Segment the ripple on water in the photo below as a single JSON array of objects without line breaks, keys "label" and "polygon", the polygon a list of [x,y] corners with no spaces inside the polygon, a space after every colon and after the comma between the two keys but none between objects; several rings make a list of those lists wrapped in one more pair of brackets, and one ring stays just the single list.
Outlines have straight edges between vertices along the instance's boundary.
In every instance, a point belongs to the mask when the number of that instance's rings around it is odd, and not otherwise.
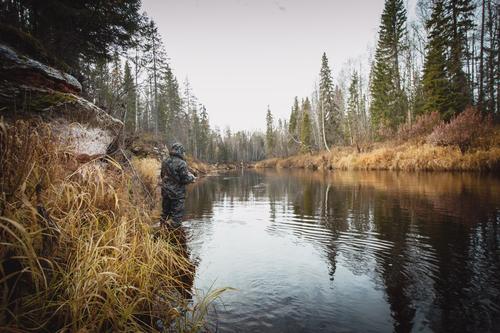
[{"label": "ripple on water", "polygon": [[[202,185],[196,195],[199,200],[212,199],[196,213],[201,217],[186,224],[193,234],[190,246],[199,259],[196,286],[232,286],[240,290],[226,294],[211,324],[219,323],[219,332],[315,332],[330,331],[341,332],[420,331],[493,331],[500,317],[500,258],[500,216],[498,191],[481,191],[491,186],[500,188],[499,184],[450,174],[444,176],[429,174],[419,177],[390,173],[340,173],[323,177],[316,172],[295,176],[284,173],[267,175],[250,173],[237,177],[213,179]],[[480,206],[468,204],[480,200]]]}]

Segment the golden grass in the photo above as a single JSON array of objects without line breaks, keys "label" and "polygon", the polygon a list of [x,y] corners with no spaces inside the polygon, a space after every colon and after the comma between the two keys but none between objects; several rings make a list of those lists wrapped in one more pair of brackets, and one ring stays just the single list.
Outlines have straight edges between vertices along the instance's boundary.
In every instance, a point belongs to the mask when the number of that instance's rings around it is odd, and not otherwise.
[{"label": "golden grass", "polygon": [[[0,287],[2,294],[0,305],[0,331],[109,331],[132,332],[153,330],[159,321],[167,326],[172,322],[179,322],[180,312],[175,308],[182,308],[189,312],[198,311],[194,306],[190,308],[182,293],[193,279],[193,268],[179,242],[173,241],[173,235],[165,231],[161,237],[155,236],[151,226],[153,220],[137,181],[129,171],[111,159],[79,165],[74,156],[58,144],[48,125],[19,121],[10,126],[0,122],[1,197],[0,202]],[[151,186],[155,185],[158,162],[149,160],[133,161],[141,176]],[[177,327],[178,331],[196,331],[203,326],[203,314],[192,314],[199,321]]]},{"label": "golden grass", "polygon": [[156,192],[158,185],[160,181],[160,170],[161,166],[159,161],[157,159],[148,157],[149,158],[135,158],[131,161],[134,168],[137,172],[143,185],[145,186],[149,194],[152,195]]},{"label": "golden grass", "polygon": [[498,128],[490,139],[488,137],[488,145],[483,144],[463,154],[458,147],[450,146],[444,147],[418,142],[395,143],[391,142],[380,144],[370,151],[358,153],[353,147],[334,148],[331,152],[321,152],[314,154],[307,154],[294,156],[282,159],[270,159],[256,163],[255,168],[300,168],[326,170],[332,169],[355,170],[386,170],[409,171],[469,171],[496,170],[500,169],[500,132]]}]

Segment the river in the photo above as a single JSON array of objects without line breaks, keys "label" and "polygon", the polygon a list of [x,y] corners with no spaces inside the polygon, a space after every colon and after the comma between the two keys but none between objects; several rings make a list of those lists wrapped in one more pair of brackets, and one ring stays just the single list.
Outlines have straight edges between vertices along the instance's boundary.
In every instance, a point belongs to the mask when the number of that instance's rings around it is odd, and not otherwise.
[{"label": "river", "polygon": [[444,332],[500,332],[500,178],[481,174],[369,172],[343,172],[278,171],[268,170],[234,172],[206,178],[190,188],[186,209],[188,220],[185,224],[189,237],[189,248],[196,265],[195,289],[200,291],[229,286],[238,290],[225,292],[210,315],[210,328],[222,332]]}]

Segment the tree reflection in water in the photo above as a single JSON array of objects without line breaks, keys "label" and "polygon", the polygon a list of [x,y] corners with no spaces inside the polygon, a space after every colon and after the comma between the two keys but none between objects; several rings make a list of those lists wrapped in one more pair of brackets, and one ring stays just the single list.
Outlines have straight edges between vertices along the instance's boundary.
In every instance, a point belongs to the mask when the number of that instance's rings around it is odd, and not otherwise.
[{"label": "tree reflection in water", "polygon": [[[372,172],[341,172],[325,173],[302,171],[271,171],[267,170],[230,174],[207,179],[190,190],[187,210],[191,217],[192,247],[201,250],[201,245],[211,237],[219,220],[218,211],[227,206],[236,211],[242,206],[248,207],[268,205],[268,215],[262,212],[266,225],[265,232],[273,237],[288,238],[294,243],[312,245],[324,259],[331,285],[336,284],[338,266],[348,270],[354,276],[367,276],[375,288],[381,290],[389,307],[394,331],[405,332],[412,330],[456,331],[492,331],[499,327],[500,309],[500,180],[492,176],[473,174]],[[281,324],[276,318],[275,329],[279,329]]]}]

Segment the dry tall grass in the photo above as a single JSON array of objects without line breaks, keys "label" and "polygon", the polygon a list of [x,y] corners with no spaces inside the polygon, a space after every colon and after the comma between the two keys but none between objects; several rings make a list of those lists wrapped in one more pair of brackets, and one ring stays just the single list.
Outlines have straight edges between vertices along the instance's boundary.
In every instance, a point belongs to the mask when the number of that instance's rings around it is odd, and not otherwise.
[{"label": "dry tall grass", "polygon": [[480,146],[463,153],[458,146],[437,146],[425,143],[415,142],[398,143],[394,142],[380,144],[369,151],[360,153],[352,147],[342,147],[332,149],[331,153],[324,152],[294,156],[282,159],[270,159],[256,163],[256,168],[300,168],[325,170],[332,169],[357,170],[392,170],[415,171],[447,171],[500,170],[500,129],[497,129],[488,140],[488,144]]},{"label": "dry tall grass", "polygon": [[[0,305],[0,331],[62,331],[85,332],[117,331],[124,332],[150,331],[181,318],[179,307],[192,311],[181,294],[193,273],[193,266],[183,254],[179,244],[169,240],[170,235],[155,238],[152,232],[150,210],[132,174],[113,160],[95,161],[80,165],[72,154],[59,145],[49,126],[44,124],[19,121],[9,126],[0,121],[0,239],[0,286],[2,294]],[[136,162],[150,187],[154,185],[152,161]],[[188,323],[183,319],[177,329],[181,331],[195,331],[201,326],[200,322]],[[190,316],[199,319],[199,314]]]},{"label": "dry tall grass", "polygon": [[145,187],[147,197],[148,196],[155,196],[158,186],[159,182],[160,170],[161,165],[158,159],[149,157],[147,158],[135,158],[132,160],[132,164],[142,185]]}]

